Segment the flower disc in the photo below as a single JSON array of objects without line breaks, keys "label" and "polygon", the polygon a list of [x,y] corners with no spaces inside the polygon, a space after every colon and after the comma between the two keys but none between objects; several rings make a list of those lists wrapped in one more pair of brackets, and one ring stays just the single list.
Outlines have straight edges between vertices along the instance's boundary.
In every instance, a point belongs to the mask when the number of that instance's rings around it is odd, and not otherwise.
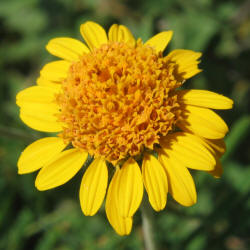
[{"label": "flower disc", "polygon": [[129,155],[137,155],[146,147],[152,149],[154,144],[158,142],[160,135],[166,135],[173,127],[177,119],[179,112],[177,98],[173,93],[174,89],[180,86],[181,82],[178,82],[174,76],[175,64],[170,63],[164,58],[160,52],[156,52],[153,48],[138,41],[134,47],[122,42],[111,42],[93,50],[91,53],[84,53],[79,61],[73,62],[69,70],[67,78],[63,81],[62,86],[63,91],[57,96],[57,102],[62,110],[58,120],[64,122],[65,126],[61,136],[66,140],[72,142],[73,146],[83,149],[95,156],[100,156],[113,163],[117,163],[121,159]]}]

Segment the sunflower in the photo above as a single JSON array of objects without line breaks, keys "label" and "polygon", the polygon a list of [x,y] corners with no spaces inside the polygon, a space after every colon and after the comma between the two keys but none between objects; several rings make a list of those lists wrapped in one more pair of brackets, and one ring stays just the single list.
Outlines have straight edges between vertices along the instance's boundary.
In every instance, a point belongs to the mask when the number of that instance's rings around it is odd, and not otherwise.
[{"label": "sunflower", "polygon": [[71,179],[83,167],[85,171],[81,182],[79,195],[81,208],[85,215],[91,216],[97,213],[106,195],[105,209],[108,220],[116,232],[121,235],[127,235],[131,232],[133,216],[140,206],[145,188],[150,203],[155,211],[161,211],[166,205],[168,191],[178,203],[184,206],[190,206],[196,203],[197,196],[194,182],[188,168],[205,171],[219,178],[222,173],[220,158],[225,151],[223,138],[228,131],[227,125],[212,109],[230,109],[234,103],[228,98],[206,90],[184,90],[180,89],[184,82],[201,71],[198,66],[201,53],[182,49],[174,50],[164,57],[163,52],[172,37],[172,31],[161,32],[144,43],[141,39],[135,40],[129,29],[122,25],[113,24],[107,33],[99,24],[90,21],[81,25],[80,32],[88,47],[80,41],[70,38],[57,38],[50,40],[46,47],[49,52],[61,59],[46,64],[42,69],[36,85],[20,91],[17,95],[17,104],[20,108],[20,118],[28,126],[39,131],[57,133],[57,135],[40,139],[29,145],[22,153],[18,161],[18,174],[26,174],[40,169],[34,184],[38,190],[47,190],[62,185]]}]

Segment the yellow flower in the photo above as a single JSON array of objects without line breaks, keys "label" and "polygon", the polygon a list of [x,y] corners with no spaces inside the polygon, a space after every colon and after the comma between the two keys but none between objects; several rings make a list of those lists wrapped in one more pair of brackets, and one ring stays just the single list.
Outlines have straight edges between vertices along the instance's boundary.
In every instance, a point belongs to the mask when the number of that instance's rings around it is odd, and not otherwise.
[{"label": "yellow flower", "polygon": [[[18,174],[30,173],[41,168],[34,183],[39,190],[47,190],[63,184],[71,179],[82,167],[89,154],[94,159],[87,168],[82,179],[79,196],[82,211],[86,215],[94,215],[102,204],[107,190],[105,207],[108,220],[118,234],[125,235],[130,233],[132,226],[132,219],[142,200],[144,186],[153,209],[160,212],[166,205],[168,191],[176,201],[185,206],[190,206],[196,203],[196,189],[188,168],[206,171],[219,178],[223,171],[219,160],[225,149],[223,138],[228,130],[227,124],[211,109],[231,109],[233,102],[228,98],[210,91],[200,90],[179,90],[185,80],[200,72],[198,65],[201,54],[190,50],[175,50],[163,57],[163,52],[172,37],[172,31],[161,32],[144,43],[140,39],[136,40],[126,26],[114,24],[107,34],[101,26],[93,22],[87,22],[81,25],[80,31],[88,46],[77,40],[70,38],[56,38],[51,40],[46,47],[49,52],[61,59],[47,64],[42,69],[36,85],[19,92],[17,96],[17,104],[20,108],[20,117],[25,124],[38,131],[51,132],[59,132],[57,136],[44,138],[36,141],[25,149],[18,160]],[[111,181],[108,186],[108,168]]]}]

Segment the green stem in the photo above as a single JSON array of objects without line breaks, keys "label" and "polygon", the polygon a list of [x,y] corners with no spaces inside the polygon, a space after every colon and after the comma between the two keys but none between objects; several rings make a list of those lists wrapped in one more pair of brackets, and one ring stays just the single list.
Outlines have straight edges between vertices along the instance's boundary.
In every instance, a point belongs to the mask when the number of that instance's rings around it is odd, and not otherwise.
[{"label": "green stem", "polygon": [[154,237],[153,232],[154,232],[153,211],[145,196],[144,196],[141,207],[142,219],[142,227],[144,239],[145,250],[156,250],[155,238]]}]

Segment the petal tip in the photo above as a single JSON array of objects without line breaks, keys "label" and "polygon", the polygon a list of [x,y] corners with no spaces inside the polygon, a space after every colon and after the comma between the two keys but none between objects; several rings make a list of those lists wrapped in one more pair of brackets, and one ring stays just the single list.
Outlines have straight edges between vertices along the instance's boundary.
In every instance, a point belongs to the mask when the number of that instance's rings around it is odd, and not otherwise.
[{"label": "petal tip", "polygon": [[229,98],[227,98],[228,102],[228,109],[232,109],[234,106],[234,100],[233,100]]},{"label": "petal tip", "polygon": [[18,167],[18,173],[19,175],[26,174],[26,173],[19,164],[17,167]]},{"label": "petal tip", "polygon": [[173,30],[168,30],[167,32],[169,33],[170,39],[171,40],[173,36],[174,33]]},{"label": "petal tip", "polygon": [[44,191],[45,190],[36,179],[35,183],[35,187],[36,187],[38,191]]}]

